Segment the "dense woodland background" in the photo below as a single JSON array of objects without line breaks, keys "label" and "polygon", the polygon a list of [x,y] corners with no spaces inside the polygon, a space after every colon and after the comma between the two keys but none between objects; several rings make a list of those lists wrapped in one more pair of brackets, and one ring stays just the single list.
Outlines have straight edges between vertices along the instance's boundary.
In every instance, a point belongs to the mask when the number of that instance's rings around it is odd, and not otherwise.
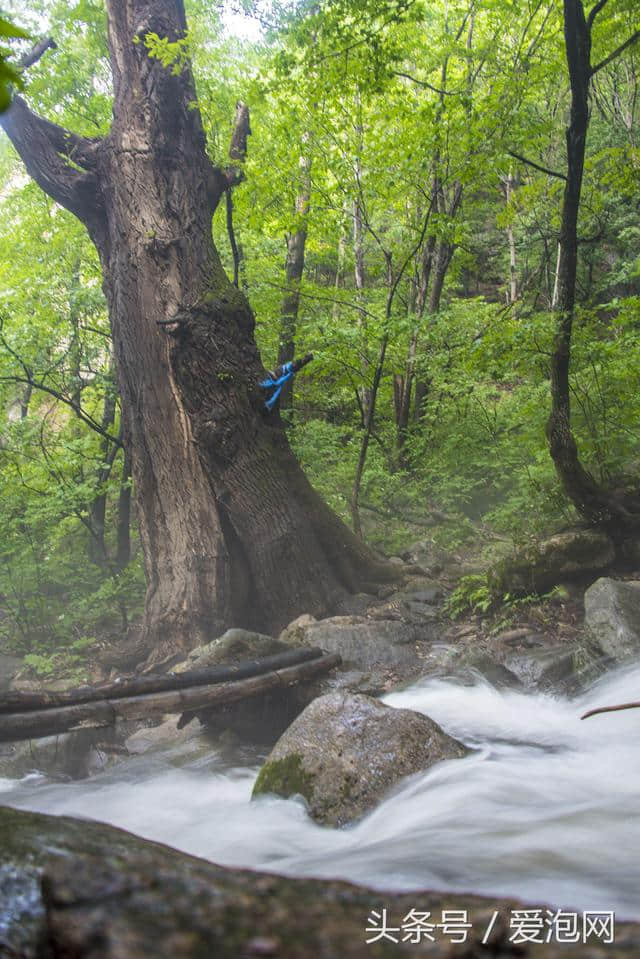
[{"label": "dense woodland background", "polygon": [[[226,165],[237,100],[249,105],[252,132],[242,182],[216,212],[213,234],[226,268],[251,299],[264,366],[311,351],[315,357],[283,402],[290,440],[312,482],[335,510],[376,548],[391,554],[426,534],[446,548],[483,549],[487,557],[578,519],[556,476],[544,431],[549,412],[559,228],[566,161],[565,131],[570,98],[561,4],[534,0],[341,1],[251,8],[254,41],[235,36],[217,3],[195,0],[186,4],[191,33],[183,44],[148,37],[149,54],[178,72],[183,57],[191,56],[211,159]],[[30,181],[4,133],[0,152],[0,642],[46,672],[64,655],[70,664],[94,644],[120,635],[141,615],[144,582],[127,454],[121,441],[118,394],[97,254],[81,224]],[[640,45],[635,43],[598,71],[591,81],[591,113],[579,223],[578,304],[573,331],[571,377],[572,424],[583,463],[598,481],[622,488],[636,477],[639,464],[640,342]],[[1,12],[34,36],[51,35],[57,43],[25,76],[27,97],[38,112],[86,136],[102,136],[110,124],[111,95],[102,1],[5,3]],[[592,63],[600,63],[639,27],[633,0],[604,3],[593,28]]]}]

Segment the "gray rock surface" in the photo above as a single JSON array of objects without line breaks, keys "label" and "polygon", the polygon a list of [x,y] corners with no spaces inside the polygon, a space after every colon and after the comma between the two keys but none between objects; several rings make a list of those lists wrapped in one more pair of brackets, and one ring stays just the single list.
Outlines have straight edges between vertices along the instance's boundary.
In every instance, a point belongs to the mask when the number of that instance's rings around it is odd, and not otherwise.
[{"label": "gray rock surface", "polygon": [[570,682],[575,675],[577,668],[575,659],[576,647],[564,645],[548,648],[522,650],[520,652],[508,655],[505,659],[503,665],[518,678],[525,688],[532,689],[546,690],[559,687]]},{"label": "gray rock surface", "polygon": [[238,628],[233,628],[226,631],[222,636],[203,646],[197,647],[190,652],[186,660],[173,667],[173,672],[183,672],[194,669],[207,668],[224,664],[234,664],[246,660],[269,656],[285,651],[289,648],[287,644],[271,636]]},{"label": "gray rock surface", "polygon": [[415,645],[427,637],[426,628],[397,621],[373,620],[358,616],[340,616],[313,622],[293,630],[291,625],[280,637],[292,638],[295,643],[319,647],[328,652],[339,653],[342,657],[344,666],[365,669],[377,664],[405,665],[415,662],[416,656]]},{"label": "gray rock surface", "polygon": [[167,716],[163,722],[155,726],[144,726],[135,731],[125,740],[124,745],[129,754],[140,755],[158,748],[163,749],[188,742],[193,739],[202,737],[202,727],[195,719],[180,728],[178,726],[180,717],[177,715]]},{"label": "gray rock surface", "polygon": [[[431,959],[479,959],[486,956],[540,959],[629,959],[640,954],[640,924],[616,921],[616,942],[606,945],[591,938],[586,944],[526,943],[513,947],[509,919],[514,909],[536,908],[545,916],[545,907],[512,899],[422,891],[402,895],[368,890],[345,882],[292,879],[243,870],[222,868],[102,824],[0,808],[0,949],[11,959],[41,959],[65,956],[82,959],[234,959],[269,956],[282,959],[395,959],[400,955],[427,956]],[[455,946],[448,937],[397,944],[386,939],[367,945],[365,930],[368,915],[387,907],[390,919],[400,919],[415,908],[428,910],[439,918],[444,911],[466,911],[470,929],[467,941]],[[490,924],[492,930],[485,945],[482,941]]]},{"label": "gray rock surface", "polygon": [[640,582],[636,581],[624,582],[604,577],[597,580],[585,593],[585,629],[589,638],[608,656],[618,662],[640,653]]},{"label": "gray rock surface", "polygon": [[434,722],[421,714],[409,710],[395,709],[369,697],[344,693],[333,693],[314,700],[278,741],[261,770],[254,788],[254,797],[270,792],[285,797],[300,794],[307,800],[310,815],[319,822],[336,826],[353,821],[372,809],[397,782],[407,775],[421,771],[442,760],[463,757],[467,752],[466,747],[450,737]]}]

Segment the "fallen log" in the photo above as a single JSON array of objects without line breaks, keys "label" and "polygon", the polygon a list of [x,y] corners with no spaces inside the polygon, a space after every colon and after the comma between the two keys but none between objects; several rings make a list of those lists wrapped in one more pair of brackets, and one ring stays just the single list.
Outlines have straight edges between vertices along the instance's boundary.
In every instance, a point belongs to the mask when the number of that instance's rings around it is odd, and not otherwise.
[{"label": "fallen log", "polygon": [[324,651],[315,647],[294,649],[259,659],[245,661],[237,665],[226,665],[174,674],[167,674],[159,676],[139,676],[118,680],[98,687],[82,686],[65,691],[13,692],[0,697],[0,714],[13,713],[95,702],[153,693],[221,683],[243,679],[291,666],[321,657]]},{"label": "fallen log", "polygon": [[59,734],[85,728],[97,728],[114,725],[118,720],[126,720],[159,717],[167,713],[180,713],[217,706],[251,697],[311,680],[340,664],[342,658],[336,654],[320,656],[292,666],[244,679],[120,698],[106,698],[98,702],[90,702],[0,715],[0,742],[10,742]]}]

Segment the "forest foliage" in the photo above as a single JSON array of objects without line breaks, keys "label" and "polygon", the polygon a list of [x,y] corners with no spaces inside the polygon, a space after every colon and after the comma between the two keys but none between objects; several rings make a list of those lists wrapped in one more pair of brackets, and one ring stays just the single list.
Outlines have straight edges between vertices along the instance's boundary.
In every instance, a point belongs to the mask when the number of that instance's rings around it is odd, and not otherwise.
[{"label": "forest foliage", "polygon": [[[473,542],[489,549],[526,540],[575,520],[545,442],[569,89],[559,4],[539,0],[324,0],[318,4],[249,7],[254,39],[240,37],[212,0],[191,0],[186,41],[172,44],[154,34],[145,39],[149,55],[179,72],[192,59],[211,159],[224,166],[237,100],[249,104],[252,133],[242,182],[233,193],[234,254],[227,232],[229,211],[222,203],[213,221],[215,242],[230,276],[235,270],[256,314],[257,336],[266,368],[275,365],[284,335],[283,302],[296,355],[314,352],[315,360],[296,380],[292,407],[286,410],[291,442],[314,485],[348,522],[354,522],[354,483],[367,425],[371,427],[355,508],[366,539],[386,553],[427,535],[448,548]],[[5,135],[0,138],[0,641],[15,651],[47,654],[65,648],[70,656],[97,639],[116,637],[139,615],[145,594],[98,256],[77,220],[53,202],[27,176]],[[573,427],[585,467],[599,480],[622,484],[639,469],[640,367],[640,45],[631,45],[594,78],[579,231],[578,305],[571,366]],[[101,0],[14,0],[1,12],[31,36],[52,35],[57,45],[22,77],[30,101],[42,114],[89,137],[109,130],[111,89]],[[639,27],[633,0],[610,0],[597,18],[593,62],[601,62]],[[298,236],[304,257],[299,279],[287,268],[291,239]],[[9,40],[16,61],[28,40]]]}]

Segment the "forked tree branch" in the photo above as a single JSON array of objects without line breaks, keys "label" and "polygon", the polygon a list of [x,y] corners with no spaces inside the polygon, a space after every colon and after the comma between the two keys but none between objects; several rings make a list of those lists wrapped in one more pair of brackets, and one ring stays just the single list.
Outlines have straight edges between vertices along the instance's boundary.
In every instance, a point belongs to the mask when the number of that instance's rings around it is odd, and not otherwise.
[{"label": "forked tree branch", "polygon": [[247,139],[251,132],[249,111],[248,106],[241,101],[237,102],[234,124],[229,151],[229,156],[232,162],[230,166],[223,168],[211,166],[208,187],[208,192],[212,213],[215,211],[223,194],[237,185],[244,179],[244,172],[241,165],[246,158],[247,150]]},{"label": "forked tree branch", "polygon": [[102,199],[99,180],[96,170],[98,152],[102,141],[80,137],[35,114],[21,97],[15,97],[9,109],[0,116],[0,124],[4,129],[24,163],[28,173],[48,195],[78,217],[88,227],[94,226],[102,216]]},{"label": "forked tree branch", "polygon": [[[28,173],[49,196],[76,215],[90,230],[96,227],[103,215],[101,191],[97,173],[97,159],[102,140],[79,136],[35,114],[21,97],[15,97],[10,108],[0,116],[0,124],[4,129],[24,163]],[[53,38],[41,38],[20,60],[19,67],[23,72],[38,62],[47,50],[58,48]]]},{"label": "forked tree branch", "polygon": [[589,12],[587,19],[587,25],[590,30],[595,19],[600,12],[604,7],[609,0],[598,0],[594,5]]}]

